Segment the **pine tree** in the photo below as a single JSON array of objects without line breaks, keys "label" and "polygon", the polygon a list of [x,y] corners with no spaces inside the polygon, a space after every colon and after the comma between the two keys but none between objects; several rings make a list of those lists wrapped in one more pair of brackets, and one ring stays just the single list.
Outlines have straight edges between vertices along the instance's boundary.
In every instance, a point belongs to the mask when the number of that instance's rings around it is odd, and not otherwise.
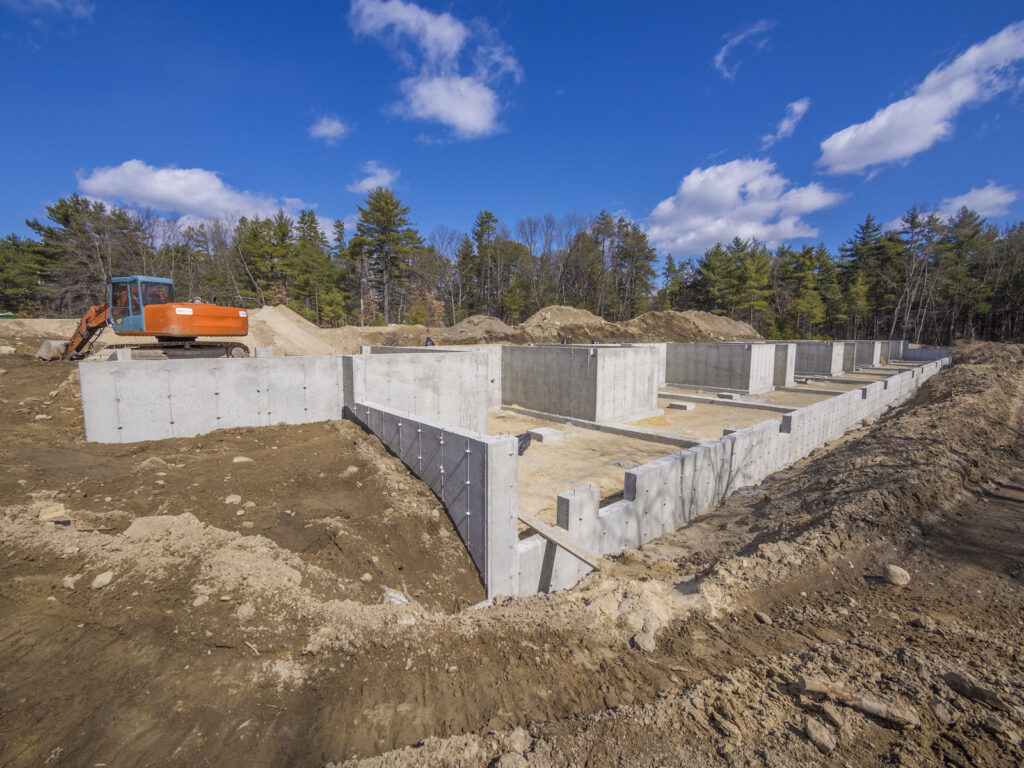
[{"label": "pine tree", "polygon": [[[401,288],[408,279],[410,260],[413,251],[423,245],[420,236],[408,220],[409,208],[403,205],[391,190],[379,186],[367,194],[364,205],[358,206],[359,218],[356,227],[356,235],[350,243],[350,248],[364,259],[368,272],[380,298],[384,323],[392,321],[392,304],[396,289]],[[361,317],[365,305],[361,298]]]}]

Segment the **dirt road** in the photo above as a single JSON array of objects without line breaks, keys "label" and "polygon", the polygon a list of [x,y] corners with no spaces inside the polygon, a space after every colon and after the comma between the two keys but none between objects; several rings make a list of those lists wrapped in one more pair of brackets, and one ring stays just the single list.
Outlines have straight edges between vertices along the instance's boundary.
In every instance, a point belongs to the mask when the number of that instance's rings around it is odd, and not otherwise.
[{"label": "dirt road", "polygon": [[[623,556],[574,590],[462,611],[477,595],[470,584],[416,584],[410,574],[458,569],[458,547],[442,546],[447,520],[415,481],[369,440],[341,425],[229,432],[196,440],[94,451],[73,434],[74,412],[50,394],[68,373],[24,372],[7,359],[0,385],[4,424],[13,424],[2,458],[18,474],[0,487],[0,765],[230,765],[490,765],[818,765],[827,751],[836,765],[1020,765],[1024,727],[1024,494],[1022,420],[1024,377],[1019,348],[983,346],[928,383],[912,404],[824,449],[682,529]],[[378,558],[378,570],[330,559],[297,532],[330,510],[298,511],[297,500],[322,480],[349,494],[344,530]],[[389,507],[413,529],[427,528],[436,547],[417,556],[412,535],[387,548],[373,522]],[[36,402],[8,376],[44,379],[48,391]],[[382,585],[398,590],[406,574],[411,603],[384,603]],[[910,583],[897,587],[882,578],[888,564],[905,569]],[[40,511],[64,502],[67,524],[40,520]],[[272,490],[271,474],[279,484],[299,474],[303,494]],[[162,477],[136,467],[154,456],[167,463]],[[351,464],[364,488],[351,489],[342,476]],[[276,517],[285,507],[302,516],[294,526]],[[109,570],[111,583],[93,590],[92,581]],[[36,433],[63,418],[62,433]],[[57,467],[77,463],[78,482]],[[303,448],[280,460],[293,437]],[[59,451],[43,466],[34,452]],[[238,506],[222,501],[231,492],[243,497]]]}]

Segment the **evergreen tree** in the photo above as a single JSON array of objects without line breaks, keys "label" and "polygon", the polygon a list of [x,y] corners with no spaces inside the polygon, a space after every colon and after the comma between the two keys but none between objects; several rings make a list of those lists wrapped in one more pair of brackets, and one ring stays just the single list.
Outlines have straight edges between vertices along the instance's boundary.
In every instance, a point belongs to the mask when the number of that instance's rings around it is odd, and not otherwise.
[{"label": "evergreen tree", "polygon": [[403,205],[391,190],[379,186],[367,194],[364,205],[358,206],[359,218],[356,227],[356,235],[350,243],[350,248],[366,260],[367,270],[381,302],[384,324],[389,323],[393,318],[392,307],[396,289],[402,288],[408,279],[412,253],[422,245],[421,237],[408,220],[409,208]]}]

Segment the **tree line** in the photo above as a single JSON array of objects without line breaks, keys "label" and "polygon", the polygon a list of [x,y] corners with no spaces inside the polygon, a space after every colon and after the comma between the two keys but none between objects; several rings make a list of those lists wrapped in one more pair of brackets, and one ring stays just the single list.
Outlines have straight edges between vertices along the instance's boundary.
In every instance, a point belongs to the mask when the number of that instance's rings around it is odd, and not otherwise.
[{"label": "tree line", "polygon": [[1000,230],[967,208],[945,220],[917,209],[908,210],[897,227],[886,230],[870,215],[835,253],[823,245],[770,248],[754,239],[719,243],[698,258],[678,262],[669,254],[659,270],[659,258],[639,223],[612,214],[526,217],[509,227],[488,210],[480,211],[469,233],[441,225],[425,238],[410,219],[410,210],[389,189],[377,187],[362,202],[351,234],[339,219],[326,226],[312,210],[225,221],[190,222],[108,205],[73,194],[47,207],[46,221],[27,220],[32,236],[0,238],[0,310],[26,316],[76,316],[104,300],[106,280],[115,275],[146,274],[173,278],[178,296],[252,308],[282,303],[321,326],[400,323],[451,324],[473,314],[493,315],[513,325],[548,304],[582,307],[610,320],[625,320],[652,309],[698,309],[745,320],[767,337],[903,338],[922,343],[946,343],[957,336],[1018,341],[1024,333],[1024,223]]}]

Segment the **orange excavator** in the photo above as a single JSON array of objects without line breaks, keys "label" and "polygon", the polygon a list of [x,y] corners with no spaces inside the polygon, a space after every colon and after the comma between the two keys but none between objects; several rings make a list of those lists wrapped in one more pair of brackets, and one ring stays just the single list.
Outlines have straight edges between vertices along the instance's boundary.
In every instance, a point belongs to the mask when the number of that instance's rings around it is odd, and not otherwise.
[{"label": "orange excavator", "polygon": [[156,336],[156,343],[108,345],[108,348],[127,348],[145,351],[148,358],[249,357],[250,351],[243,343],[224,341],[197,341],[197,337],[240,337],[248,334],[248,318],[246,309],[197,302],[175,302],[173,282],[169,279],[138,275],[111,278],[108,287],[108,299],[105,304],[89,307],[69,341],[46,341],[37,354],[44,360],[76,360],[85,356],[108,325],[119,336]]}]

